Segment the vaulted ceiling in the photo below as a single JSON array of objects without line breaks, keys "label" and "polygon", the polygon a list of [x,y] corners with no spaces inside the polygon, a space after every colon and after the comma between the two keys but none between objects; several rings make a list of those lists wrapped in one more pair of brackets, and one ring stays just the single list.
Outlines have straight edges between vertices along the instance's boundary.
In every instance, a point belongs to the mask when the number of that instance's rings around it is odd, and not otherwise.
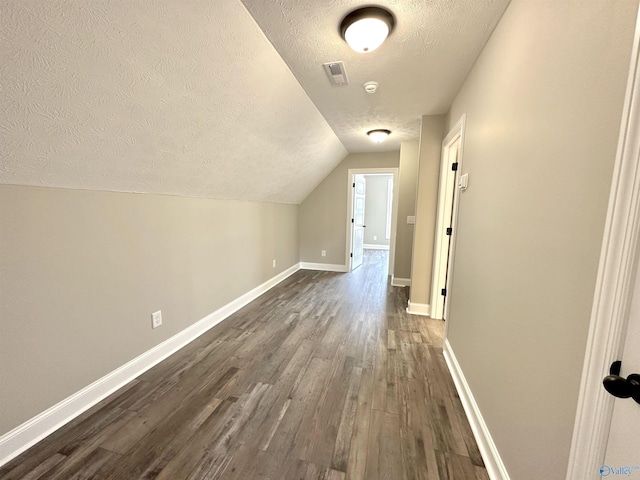
[{"label": "vaulted ceiling", "polygon": [[[378,51],[358,56],[340,39],[337,29],[342,16],[359,5],[353,0],[244,0],[133,0],[125,2],[109,0],[4,0],[0,6],[0,183],[292,203],[300,202],[350,152],[398,150],[400,141],[417,139],[422,114],[444,113],[507,5],[508,0],[401,0],[381,2],[396,14],[397,29]],[[332,87],[321,66],[326,61],[344,60],[351,84],[345,87]],[[364,133],[374,126],[394,131],[387,144],[375,148]],[[368,80],[380,81],[380,91],[372,96],[362,90],[361,83]]]},{"label": "vaulted ceiling", "polygon": [[[351,152],[371,152],[385,150],[399,150],[400,142],[418,139],[421,115],[446,113],[453,99],[511,0],[381,0],[375,3],[390,10],[396,18],[395,29],[383,45],[373,52],[363,54],[353,51],[342,39],[339,32],[340,21],[351,11],[364,5],[361,0],[241,0],[248,9],[343,144]],[[332,85],[321,64],[343,60],[349,81],[347,86]],[[375,145],[366,137],[366,132],[376,128],[390,129],[393,133],[383,144]],[[378,93],[372,95],[364,92],[363,83],[374,80],[379,83]]]}]

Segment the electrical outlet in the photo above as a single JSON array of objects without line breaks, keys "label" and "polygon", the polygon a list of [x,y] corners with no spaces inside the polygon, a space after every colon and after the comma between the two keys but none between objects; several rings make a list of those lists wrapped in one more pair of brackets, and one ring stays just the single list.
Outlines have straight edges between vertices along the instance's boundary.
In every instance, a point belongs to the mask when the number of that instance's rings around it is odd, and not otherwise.
[{"label": "electrical outlet", "polygon": [[377,236],[374,235],[373,238],[374,241],[377,240]]},{"label": "electrical outlet", "polygon": [[322,250],[321,252],[321,256],[324,257],[326,257],[326,250]]},{"label": "electrical outlet", "polygon": [[158,311],[151,314],[152,320],[152,328],[154,329],[162,325],[162,315],[161,311]]},{"label": "electrical outlet", "polygon": [[273,268],[276,268],[276,261],[274,258],[273,263]]}]

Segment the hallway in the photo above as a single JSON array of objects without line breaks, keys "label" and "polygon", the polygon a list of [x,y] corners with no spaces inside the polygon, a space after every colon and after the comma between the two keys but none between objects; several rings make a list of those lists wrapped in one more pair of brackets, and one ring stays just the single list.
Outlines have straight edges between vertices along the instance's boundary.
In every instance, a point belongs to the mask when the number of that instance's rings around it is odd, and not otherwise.
[{"label": "hallway", "polygon": [[300,271],[58,431],[0,469],[1,480],[76,479],[276,479],[368,479],[484,480],[489,479],[442,356],[444,323],[423,317],[409,316],[405,311],[407,289],[387,286],[387,251],[366,251],[364,265],[350,274]]}]

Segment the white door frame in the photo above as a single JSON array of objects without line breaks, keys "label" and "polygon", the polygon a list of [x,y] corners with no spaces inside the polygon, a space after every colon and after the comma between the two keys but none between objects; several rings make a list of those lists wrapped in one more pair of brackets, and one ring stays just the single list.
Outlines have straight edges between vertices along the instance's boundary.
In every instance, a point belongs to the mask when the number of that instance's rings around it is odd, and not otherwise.
[{"label": "white door frame", "polygon": [[[457,229],[458,208],[459,204],[459,192],[454,194],[454,198],[451,223],[443,216],[446,209],[445,192],[447,185],[447,174],[449,170],[449,153],[453,144],[460,138],[460,146],[458,152],[458,173],[455,179],[459,178],[462,166],[466,115],[464,113],[442,142],[442,147],[438,196],[437,214],[433,261],[431,303],[431,318],[438,319],[448,318],[449,302],[444,302],[444,311],[442,307],[444,301],[441,294],[442,286],[445,282],[442,276],[446,277],[446,284],[444,288],[450,291],[455,245],[455,240]],[[445,231],[448,226],[452,226],[452,235],[448,242],[442,241],[446,238]],[[447,270],[443,272],[444,265],[448,265]],[[457,180],[453,188],[458,189]],[[449,275],[445,274],[448,270]],[[438,313],[442,310],[442,314]]]},{"label": "white door frame", "polygon": [[566,480],[600,479],[599,468],[604,460],[613,411],[614,397],[606,393],[602,385],[602,380],[608,373],[611,363],[620,357],[626,333],[638,252],[638,237],[640,226],[640,60],[639,54],[640,36],[640,15],[637,20],[629,75],[618,144],[595,291],[575,423]]},{"label": "white door frame", "polygon": [[347,207],[346,230],[345,259],[345,264],[349,273],[352,270],[351,265],[351,258],[352,232],[351,221],[353,213],[353,198],[352,185],[354,181],[354,175],[359,174],[388,174],[393,175],[393,189],[392,220],[391,235],[389,249],[389,270],[388,274],[392,276],[395,263],[395,254],[396,232],[397,216],[399,193],[398,174],[399,168],[358,168],[356,169],[348,169],[347,182]]}]

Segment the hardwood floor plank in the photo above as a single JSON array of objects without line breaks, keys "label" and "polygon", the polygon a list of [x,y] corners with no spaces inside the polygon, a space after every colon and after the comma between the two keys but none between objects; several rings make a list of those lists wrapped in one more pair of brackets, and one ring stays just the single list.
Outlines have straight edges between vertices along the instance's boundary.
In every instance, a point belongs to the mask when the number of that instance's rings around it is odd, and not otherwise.
[{"label": "hardwood floor plank", "polygon": [[400,428],[398,415],[391,414],[373,409],[372,413],[367,460],[366,476],[367,480],[389,479],[400,480],[406,479],[405,468],[403,464],[400,446]]},{"label": "hardwood floor plank", "polygon": [[[95,412],[81,421],[64,427],[42,441],[0,469],[0,480],[20,480],[47,458],[64,450],[71,455],[81,448],[83,453],[97,447],[95,440],[96,436],[99,440],[103,439],[104,432],[111,432],[110,426],[115,429],[122,427],[122,422],[126,420],[126,413],[118,409],[103,408]],[[66,459],[57,465],[55,469],[65,468]],[[75,461],[78,456],[74,456],[71,461]]]},{"label": "hardwood floor plank", "polygon": [[306,480],[345,480],[345,473],[326,467],[310,463],[307,467],[307,469],[303,478]]},{"label": "hardwood floor plank", "polygon": [[220,404],[220,400],[213,398],[206,398],[208,395],[203,394],[178,410],[172,415],[129,448],[114,468],[110,471],[104,480],[116,480],[124,478],[140,478],[157,476],[164,468],[178,453],[184,444],[188,442],[200,426],[216,409]]},{"label": "hardwood floor plank", "polygon": [[354,423],[346,472],[348,478],[355,480],[361,480],[366,478],[366,472],[368,449],[369,445],[368,440],[369,435],[372,409],[371,400],[373,389],[374,377],[374,373],[372,369],[367,369],[362,371],[362,376],[360,390],[358,395],[356,415]]},{"label": "hardwood floor plank", "polygon": [[241,397],[232,410],[232,414],[225,423],[220,426],[218,433],[212,440],[211,444],[207,446],[206,452],[190,474],[189,479],[198,479],[205,478],[209,479],[222,478],[234,454],[234,445],[244,429],[254,416],[257,409],[263,397],[272,387],[271,385],[258,383]]},{"label": "hardwood floor plank", "polygon": [[358,401],[362,377],[362,368],[354,367],[351,373],[348,390],[343,408],[332,457],[331,466],[334,469],[342,472],[346,472],[354,426],[356,419],[356,414],[358,406]]},{"label": "hardwood floor plank", "polygon": [[235,403],[223,399],[217,406],[203,424],[164,467],[157,475],[156,480],[183,480],[187,478],[206,453],[208,445],[212,442],[213,437],[218,433],[218,425],[222,424]]},{"label": "hardwood floor plank", "polygon": [[331,366],[327,360],[312,358],[307,369],[301,376],[300,380],[291,393],[291,402],[289,407],[274,435],[267,450],[277,456],[287,457],[291,456],[300,459],[306,447],[308,434],[312,427],[312,420],[323,386],[329,375]]},{"label": "hardwood floor plank", "polygon": [[301,270],[83,414],[0,469],[1,480],[211,480],[216,479],[233,480],[488,480],[482,460],[442,354],[444,322],[407,314],[408,288],[390,286],[386,272],[387,252],[367,250],[363,266],[347,274]]},{"label": "hardwood floor plank", "polygon": [[396,340],[395,331],[390,329],[388,329],[388,339],[387,346],[388,350],[396,350]]},{"label": "hardwood floor plank", "polygon": [[386,329],[381,329],[377,340],[377,344],[374,381],[372,408],[381,411],[385,411],[387,404],[387,380],[388,358],[388,354],[386,333],[387,333]]},{"label": "hardwood floor plank", "polygon": [[149,403],[143,407],[138,407],[140,412],[135,418],[125,424],[121,429],[102,444],[104,449],[121,454],[125,454],[146,435],[150,433],[159,423],[164,421],[174,411],[176,407],[188,402],[191,397],[197,394],[198,389],[205,385],[211,385],[213,395],[237,373],[237,368],[231,367],[220,375],[220,369],[215,369],[207,375],[197,375],[189,382],[185,381],[175,385],[158,398],[150,399],[146,398]]},{"label": "hardwood floor plank", "polygon": [[403,331],[401,330],[396,332],[396,337],[397,347],[396,351],[397,367],[397,375],[402,378],[416,378],[416,375],[415,350],[414,344],[411,332]]},{"label": "hardwood floor plank", "polygon": [[363,313],[362,325],[360,331],[360,336],[358,340],[358,353],[355,366],[362,368],[364,370],[374,370],[376,361],[377,343],[379,329],[378,322],[369,315],[364,312]]},{"label": "hardwood floor plank", "polygon": [[436,455],[439,470],[440,480],[453,480],[468,479],[473,480],[477,478],[476,473],[476,467],[473,465],[468,457],[446,452],[436,451]]},{"label": "hardwood floor plank", "polygon": [[299,458],[318,465],[330,466],[337,437],[342,413],[345,403],[354,362],[354,358],[346,355],[346,347],[343,343],[337,351],[332,365],[328,380],[318,402],[312,421],[311,428],[305,440],[305,446]]},{"label": "hardwood floor plank", "polygon": [[397,352],[394,350],[388,350],[387,357],[388,362],[387,365],[387,375],[386,380],[387,384],[386,401],[386,410],[388,413],[399,414],[399,399],[398,386],[397,363],[396,358]]},{"label": "hardwood floor plank", "polygon": [[94,478],[112,467],[120,459],[120,455],[99,448],[93,450],[87,455],[82,458],[82,461],[75,463],[66,463],[64,469],[60,469],[51,475],[44,475],[38,480],[84,480]]},{"label": "hardwood floor plank", "polygon": [[403,459],[406,467],[408,478],[439,480],[438,470],[432,438],[432,433],[427,413],[429,400],[425,392],[425,387],[422,381],[415,379],[400,379],[400,396],[401,400],[400,409],[400,433]]},{"label": "hardwood floor plank", "polygon": [[474,466],[474,471],[475,475],[475,480],[490,480],[490,478],[487,471],[485,467]]},{"label": "hardwood floor plank", "polygon": [[22,477],[22,480],[39,480],[44,475],[52,469],[66,458],[66,456],[59,453],[56,453],[41,463],[27,474],[26,476]]},{"label": "hardwood floor plank", "polygon": [[279,415],[277,419],[273,424],[270,431],[265,440],[258,448],[263,451],[267,450],[271,441],[287,410],[291,403],[291,399],[287,398],[282,407],[280,411]]}]

